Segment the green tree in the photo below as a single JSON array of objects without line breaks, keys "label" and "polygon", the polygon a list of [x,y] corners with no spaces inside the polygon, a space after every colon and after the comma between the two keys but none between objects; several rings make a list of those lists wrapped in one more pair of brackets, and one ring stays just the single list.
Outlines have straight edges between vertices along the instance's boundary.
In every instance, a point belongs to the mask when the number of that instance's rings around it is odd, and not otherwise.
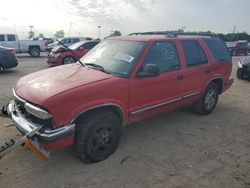
[{"label": "green tree", "polygon": [[30,39],[34,37],[35,36],[35,32],[33,31],[29,31],[28,35],[29,33],[29,37],[28,38]]},{"label": "green tree", "polygon": [[54,36],[58,38],[63,38],[65,34],[63,30],[59,30],[58,32],[57,30]]},{"label": "green tree", "polygon": [[40,33],[39,36],[39,38],[44,38],[44,34]]},{"label": "green tree", "polygon": [[114,31],[112,31],[110,35],[110,37],[115,36],[121,36],[122,34],[120,31],[116,30]]}]

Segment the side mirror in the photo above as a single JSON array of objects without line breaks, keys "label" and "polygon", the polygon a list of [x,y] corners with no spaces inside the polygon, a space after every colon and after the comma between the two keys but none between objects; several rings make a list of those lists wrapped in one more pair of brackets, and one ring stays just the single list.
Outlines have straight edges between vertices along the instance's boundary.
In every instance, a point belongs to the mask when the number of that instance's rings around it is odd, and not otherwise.
[{"label": "side mirror", "polygon": [[156,64],[147,64],[146,66],[146,70],[140,74],[139,75],[139,76],[146,77],[156,77],[160,75],[160,70]]},{"label": "side mirror", "polygon": [[85,48],[81,46],[79,49],[80,50],[84,50]]}]

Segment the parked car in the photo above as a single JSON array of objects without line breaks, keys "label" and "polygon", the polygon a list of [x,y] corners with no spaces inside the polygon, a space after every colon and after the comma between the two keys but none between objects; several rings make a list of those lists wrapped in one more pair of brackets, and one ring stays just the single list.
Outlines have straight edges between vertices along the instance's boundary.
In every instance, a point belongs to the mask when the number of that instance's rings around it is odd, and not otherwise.
[{"label": "parked car", "polygon": [[92,40],[92,38],[88,37],[68,37],[64,38],[58,39],[59,41],[60,42],[56,41],[50,44],[48,44],[46,49],[49,53],[54,47],[58,47],[63,46],[59,43],[62,43],[67,46],[69,46],[76,43],[81,41]]},{"label": "parked car", "polygon": [[8,48],[0,46],[0,71],[3,71],[5,69],[13,68],[17,66],[18,64],[18,63],[15,53],[15,49],[11,48]]},{"label": "parked car", "polygon": [[186,105],[193,105],[194,111],[202,116],[212,113],[216,106],[219,96],[232,86],[233,81],[230,77],[232,69],[232,60],[225,45],[218,37],[186,36],[172,34],[170,35],[141,35],[110,38],[104,40],[82,58],[81,63],[62,66],[44,70],[22,77],[15,85],[13,90],[15,98],[7,105],[7,111],[18,130],[24,133],[28,133],[39,128],[29,140],[41,150],[58,150],[72,145],[77,156],[84,162],[95,162],[103,160],[110,156],[116,149],[119,143],[123,126]]},{"label": "parked car", "polygon": [[43,41],[35,40],[19,40],[17,35],[13,34],[0,34],[0,46],[8,47],[10,48],[14,48],[17,54],[18,53],[28,53],[33,57],[38,57],[40,56],[40,52],[45,51],[45,44]]},{"label": "parked car", "polygon": [[237,77],[240,79],[246,80],[250,80],[250,57],[247,57],[243,59],[238,62]]},{"label": "parked car", "polygon": [[66,48],[62,46],[55,48],[54,47],[50,53],[49,52],[47,63],[52,66],[56,66],[65,64],[69,64],[74,63],[80,59],[82,57],[91,49],[99,43],[99,41],[83,41],[74,44],[67,48]]},{"label": "parked car", "polygon": [[237,41],[234,45],[228,48],[230,53],[232,56],[241,55],[248,55],[248,53],[250,50],[249,46],[248,45],[248,41]]}]

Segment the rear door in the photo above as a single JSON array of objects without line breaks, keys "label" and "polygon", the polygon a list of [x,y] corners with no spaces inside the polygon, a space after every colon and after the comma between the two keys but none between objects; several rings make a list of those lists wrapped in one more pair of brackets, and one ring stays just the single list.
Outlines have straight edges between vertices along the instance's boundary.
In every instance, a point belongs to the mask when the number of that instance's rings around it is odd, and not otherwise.
[{"label": "rear door", "polygon": [[16,36],[12,34],[7,34],[7,36],[6,34],[7,38],[6,42],[5,47],[14,48],[18,53],[19,49],[18,46],[18,42]]},{"label": "rear door", "polygon": [[[181,89],[177,80],[180,73],[180,62],[175,42],[169,41],[162,41],[160,42],[154,42],[151,47],[137,73],[135,77],[130,80],[129,93],[129,104],[131,121],[138,120],[162,111],[165,111],[171,104],[175,104],[181,101]],[[145,69],[147,64],[155,64],[159,67],[160,71],[160,75],[156,77],[146,77],[140,76]]]},{"label": "rear door", "polygon": [[211,66],[209,62],[208,58],[200,42],[195,40],[191,40],[187,39],[189,40],[181,40],[181,45],[183,49],[185,66],[183,73],[183,84],[182,86],[184,99],[186,97],[190,97],[198,95],[201,93],[205,83],[206,83],[211,74]]}]

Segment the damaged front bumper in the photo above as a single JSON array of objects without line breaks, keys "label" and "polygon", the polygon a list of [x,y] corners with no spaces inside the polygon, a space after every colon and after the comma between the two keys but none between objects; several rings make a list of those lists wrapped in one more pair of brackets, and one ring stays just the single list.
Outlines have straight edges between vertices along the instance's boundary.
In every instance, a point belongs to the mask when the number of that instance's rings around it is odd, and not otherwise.
[{"label": "damaged front bumper", "polygon": [[[48,143],[54,142],[63,138],[74,134],[75,124],[71,124],[66,126],[65,126],[51,130],[46,130],[40,129],[44,131],[40,132],[37,132],[34,136],[35,138],[36,136],[39,142]],[[13,99],[6,107],[7,113],[10,118],[11,118],[13,123],[18,130],[24,134],[26,134],[32,131],[37,128],[37,125],[34,124],[27,120],[19,114],[15,108],[15,103]]]}]

